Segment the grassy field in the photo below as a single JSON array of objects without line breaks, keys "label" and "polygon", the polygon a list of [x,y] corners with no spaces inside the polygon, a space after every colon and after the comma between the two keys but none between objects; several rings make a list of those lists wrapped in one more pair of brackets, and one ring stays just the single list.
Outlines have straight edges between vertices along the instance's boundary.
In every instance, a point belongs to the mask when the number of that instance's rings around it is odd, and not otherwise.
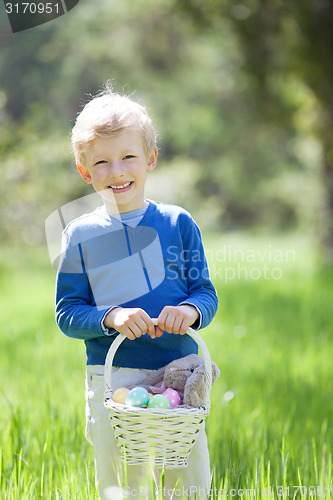
[{"label": "grassy field", "polygon": [[[333,349],[331,336],[332,323],[333,267],[322,265],[315,249],[307,238],[293,235],[281,237],[233,235],[206,238],[206,250],[209,258],[212,276],[220,297],[220,307],[214,322],[205,330],[204,337],[222,373],[212,392],[212,411],[206,423],[211,454],[213,498],[289,498],[331,498],[332,482],[332,371]],[[83,343],[67,338],[58,331],[53,318],[54,284],[55,273],[49,264],[46,248],[2,249],[0,264],[0,334],[1,412],[0,416],[1,442],[0,466],[1,474],[0,499],[96,499],[92,452],[84,437],[84,397],[85,355]]]}]

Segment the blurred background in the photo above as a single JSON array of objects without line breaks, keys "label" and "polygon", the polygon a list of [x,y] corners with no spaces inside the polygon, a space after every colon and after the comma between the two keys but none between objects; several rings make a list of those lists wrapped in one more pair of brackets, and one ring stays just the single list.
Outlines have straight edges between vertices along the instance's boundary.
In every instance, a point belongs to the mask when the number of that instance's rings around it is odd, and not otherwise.
[{"label": "blurred background", "polygon": [[148,176],[147,197],[184,206],[200,225],[213,280],[220,299],[220,311],[204,333],[207,346],[223,372],[212,392],[212,409],[207,425],[214,485],[235,488],[280,485],[319,485],[318,498],[329,499],[332,489],[332,417],[333,171],[333,7],[332,0],[107,0],[80,0],[76,7],[56,20],[13,35],[4,8],[0,3],[0,355],[1,402],[0,491],[4,498],[96,499],[92,451],[84,439],[84,344],[60,334],[54,322],[54,272],[48,255],[44,227],[45,219],[58,207],[92,192],[77,173],[70,143],[70,132],[83,105],[110,80],[116,91],[130,95],[148,108],[158,135],[159,159],[157,168]]},{"label": "blurred background", "polygon": [[331,254],[333,243],[333,145],[332,136],[333,104],[332,35],[333,7],[328,0],[311,0],[294,2],[254,0],[238,3],[234,1],[139,0],[135,2],[111,0],[94,3],[82,0],[77,7],[61,18],[33,29],[13,34],[2,6],[0,69],[0,144],[2,181],[0,186],[1,240],[35,245],[43,242],[45,217],[60,205],[92,191],[78,177],[71,152],[69,135],[77,114],[90,96],[102,89],[106,80],[112,80],[116,91],[129,94],[147,106],[155,124],[160,152],[159,166],[150,179],[148,195],[186,206],[205,229],[224,231],[249,228],[279,231],[301,230],[310,234]]}]

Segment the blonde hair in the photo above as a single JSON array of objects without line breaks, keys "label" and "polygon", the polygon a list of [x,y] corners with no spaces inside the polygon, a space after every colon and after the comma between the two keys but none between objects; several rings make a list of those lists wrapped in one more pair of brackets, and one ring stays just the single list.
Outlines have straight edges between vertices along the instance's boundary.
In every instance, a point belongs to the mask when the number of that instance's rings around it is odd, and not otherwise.
[{"label": "blonde hair", "polygon": [[81,164],[85,151],[90,143],[97,137],[105,137],[118,134],[130,128],[139,130],[142,134],[144,147],[147,157],[151,155],[156,146],[156,137],[151,120],[145,107],[134,101],[128,97],[113,92],[111,88],[107,86],[105,90],[93,98],[87,103],[77,117],[75,125],[72,130],[71,140],[76,161]]}]

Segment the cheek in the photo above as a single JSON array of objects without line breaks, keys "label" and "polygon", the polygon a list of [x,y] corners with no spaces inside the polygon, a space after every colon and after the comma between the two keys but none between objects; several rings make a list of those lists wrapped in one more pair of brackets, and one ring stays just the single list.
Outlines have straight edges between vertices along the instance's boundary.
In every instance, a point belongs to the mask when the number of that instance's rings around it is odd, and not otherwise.
[{"label": "cheek", "polygon": [[107,170],[102,168],[98,168],[100,169],[96,169],[92,174],[92,180],[96,182],[105,178],[107,174]]},{"label": "cheek", "polygon": [[139,181],[141,181],[140,180],[144,182],[146,180],[147,174],[146,168],[142,168],[142,166],[139,167],[134,169],[130,172],[133,178]]}]

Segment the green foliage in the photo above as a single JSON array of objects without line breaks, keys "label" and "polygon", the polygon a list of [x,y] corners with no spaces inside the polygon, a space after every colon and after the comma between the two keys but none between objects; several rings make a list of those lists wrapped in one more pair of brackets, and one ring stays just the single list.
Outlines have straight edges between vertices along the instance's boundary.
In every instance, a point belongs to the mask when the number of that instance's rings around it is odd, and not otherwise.
[{"label": "green foliage", "polygon": [[[333,355],[331,341],[333,275],[332,267],[323,267],[311,240],[300,236],[278,237],[251,237],[234,233],[227,238],[214,235],[206,239],[206,250],[213,279],[219,293],[220,305],[217,316],[203,334],[213,359],[219,364],[222,373],[212,392],[212,409],[207,421],[207,428],[213,474],[212,487],[218,489],[256,489],[258,498],[277,498],[276,486],[290,487],[290,499],[298,486],[323,486],[323,495],[316,498],[330,499],[327,488],[332,488],[331,459],[333,437],[331,424],[331,360]],[[3,248],[0,264],[0,327],[1,331],[0,372],[2,382],[0,427],[2,437],[0,459],[0,497],[7,499],[98,499],[95,489],[92,451],[84,439],[84,375],[85,355],[83,342],[67,338],[58,331],[53,318],[53,293],[55,276],[44,248]],[[271,270],[278,267],[282,273],[279,280],[263,274],[264,264]],[[263,489],[274,489],[275,496],[264,494]],[[236,273],[233,279],[225,279],[233,268]],[[225,498],[214,494],[211,499]],[[259,280],[256,268],[262,271]],[[237,276],[239,265],[243,270]],[[241,492],[234,498],[242,498]]]},{"label": "green foliage", "polygon": [[[216,25],[216,19],[227,18],[232,26],[232,30],[238,41],[240,52],[243,56],[243,67],[249,87],[247,95],[251,97],[257,109],[256,118],[260,126],[276,127],[278,135],[285,134],[283,152],[278,156],[288,158],[295,164],[295,152],[290,142],[316,141],[320,145],[321,155],[316,157],[322,179],[323,186],[321,216],[317,218],[318,231],[328,255],[331,259],[333,246],[333,158],[332,141],[333,94],[332,90],[333,74],[330,63],[333,46],[333,6],[331,2],[312,0],[289,2],[258,0],[236,5],[233,1],[227,0],[220,2],[209,0],[204,4],[189,0],[180,1],[181,7],[204,32]],[[287,211],[282,210],[282,215],[291,220],[300,207],[294,204],[294,215],[290,209],[293,204],[285,203],[281,200]],[[309,114],[309,98],[302,99],[305,90],[311,96],[312,106]],[[307,128],[300,124],[298,118],[300,114],[305,118]],[[303,158],[308,154],[305,146],[302,153]],[[274,192],[273,199],[280,198]],[[293,196],[297,196],[296,190]]]},{"label": "green foliage", "polygon": [[320,141],[313,134],[316,117],[320,110],[317,100],[296,72],[291,71],[286,61],[288,47],[295,52],[298,41],[293,14],[284,10],[282,48],[280,52],[280,35],[282,31],[279,5],[266,3],[267,16],[258,7],[261,3],[254,2],[248,7],[226,2],[205,2],[196,13],[191,2],[141,0],[134,3],[126,0],[98,3],[82,2],[67,15],[52,22],[15,35],[4,29],[0,57],[0,149],[4,176],[0,190],[0,207],[3,213],[0,238],[36,242],[43,238],[43,224],[47,215],[62,204],[89,192],[75,171],[69,136],[76,115],[90,95],[100,90],[107,79],[113,79],[115,90],[131,94],[147,105],[157,128],[160,152],[159,166],[153,176],[157,199],[164,196],[159,190],[159,178],[166,178],[169,165],[193,165],[194,173],[172,178],[182,194],[172,201],[194,208],[193,216],[214,221],[214,227],[222,229],[258,225],[283,228],[298,226],[305,228],[319,226],[314,213],[323,213],[323,206],[317,201],[323,197],[320,166],[322,151]]}]

